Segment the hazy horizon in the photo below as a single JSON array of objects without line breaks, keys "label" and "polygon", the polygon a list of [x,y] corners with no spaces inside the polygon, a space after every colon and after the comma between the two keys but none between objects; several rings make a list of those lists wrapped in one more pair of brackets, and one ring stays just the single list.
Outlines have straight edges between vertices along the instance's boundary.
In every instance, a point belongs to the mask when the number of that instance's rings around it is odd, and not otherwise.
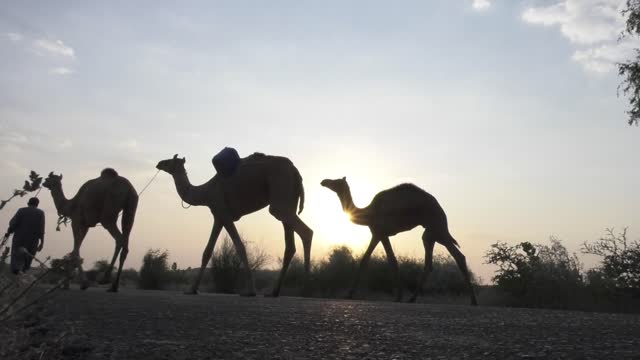
[{"label": "hazy horizon", "polygon": [[[472,271],[488,282],[494,269],[484,264],[483,254],[495,241],[546,243],[553,234],[572,252],[578,252],[581,243],[602,237],[606,227],[628,227],[631,241],[640,238],[637,227],[640,204],[638,155],[640,128],[627,126],[626,99],[615,94],[620,79],[614,66],[639,46],[636,40],[617,41],[624,20],[619,16],[624,0],[437,1],[427,2],[328,2],[239,3],[230,1],[163,4],[142,1],[101,4],[78,2],[35,3],[9,2],[0,5],[0,138],[1,157],[0,198],[5,199],[26,179],[29,171],[64,173],[63,188],[70,198],[82,183],[97,176],[103,167],[113,167],[140,191],[156,171],[156,163],[177,153],[187,158],[186,167],[193,184],[201,184],[215,174],[210,158],[225,146],[235,147],[242,157],[258,152],[289,157],[302,173],[307,197],[301,218],[315,231],[312,258],[322,258],[331,247],[346,244],[359,254],[371,239],[367,228],[349,223],[334,193],[318,185],[322,179],[347,176],[357,206],[365,206],[377,192],[403,182],[412,182],[434,195],[447,212],[451,232],[459,242]],[[180,268],[198,267],[213,222],[207,207],[182,208],[170,176],[162,172],[141,197],[126,266],[138,268],[148,248],[167,249]],[[264,210],[239,220],[238,227],[247,240],[266,249],[275,268],[284,248],[282,225]],[[45,256],[59,257],[72,249],[71,228],[55,231],[56,212],[48,190],[43,189],[39,196],[47,217]],[[114,243],[105,230],[98,228],[90,230],[80,253],[89,267],[98,259],[111,257]],[[424,257],[419,228],[391,239],[397,255]],[[6,226],[18,207],[26,206],[26,198],[12,200],[0,213],[0,226]],[[303,247],[296,236],[298,256]]]}]

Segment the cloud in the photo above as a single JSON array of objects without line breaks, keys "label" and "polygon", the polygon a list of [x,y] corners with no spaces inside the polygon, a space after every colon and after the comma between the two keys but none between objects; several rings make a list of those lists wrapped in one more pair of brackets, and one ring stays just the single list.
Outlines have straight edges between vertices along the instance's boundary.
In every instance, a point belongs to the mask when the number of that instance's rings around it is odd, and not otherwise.
[{"label": "cloud", "polygon": [[23,39],[23,35],[18,33],[10,32],[5,34],[10,41],[14,42],[18,42],[22,40]]},{"label": "cloud", "polygon": [[61,75],[68,75],[73,73],[74,72],[73,70],[66,67],[58,67],[54,68],[50,71],[52,74]]},{"label": "cloud", "polygon": [[491,2],[488,0],[473,0],[472,7],[476,10],[484,10],[488,9],[491,5]]},{"label": "cloud", "polygon": [[120,143],[119,142],[118,147],[130,152],[136,152],[140,150],[140,146],[139,142],[135,139],[129,139]]},{"label": "cloud", "polygon": [[73,147],[73,144],[71,140],[69,139],[64,139],[59,145],[58,143],[58,148],[61,149],[68,149]]},{"label": "cloud", "polygon": [[60,40],[37,39],[34,43],[34,45],[37,51],[44,51],[50,54],[55,55],[66,57],[71,59],[75,59],[75,53],[74,49],[70,47],[65,44]]},{"label": "cloud", "polygon": [[530,24],[548,27],[557,27],[562,35],[576,48],[572,59],[581,65],[587,71],[597,73],[606,73],[615,68],[615,63],[628,59],[633,53],[633,48],[639,44],[634,40],[617,41],[625,26],[625,20],[621,13],[625,6],[625,0],[556,0],[550,4],[546,0],[545,5],[528,7],[522,14],[522,20]]},{"label": "cloud", "polygon": [[630,58],[635,54],[635,49],[640,48],[640,43],[636,40],[626,40],[619,43],[606,44],[599,46],[575,51],[572,57],[573,60],[579,63],[588,71],[596,73],[607,73],[616,69],[615,64],[621,62],[625,61]]}]

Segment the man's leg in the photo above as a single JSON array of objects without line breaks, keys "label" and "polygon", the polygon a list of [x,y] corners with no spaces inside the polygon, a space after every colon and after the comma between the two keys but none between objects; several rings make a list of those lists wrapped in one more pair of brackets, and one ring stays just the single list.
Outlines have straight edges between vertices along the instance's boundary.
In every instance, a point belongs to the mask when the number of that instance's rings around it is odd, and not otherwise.
[{"label": "man's leg", "polygon": [[30,245],[25,247],[25,249],[30,253],[28,254],[24,254],[23,252],[24,259],[24,263],[22,271],[24,272],[28,271],[31,267],[31,266],[33,259],[37,252],[37,241],[33,244],[28,244]]},{"label": "man's leg", "polygon": [[11,255],[11,261],[10,266],[12,273],[17,275],[22,269],[24,265],[24,257],[19,250],[22,245],[20,241],[14,236],[12,240]]}]

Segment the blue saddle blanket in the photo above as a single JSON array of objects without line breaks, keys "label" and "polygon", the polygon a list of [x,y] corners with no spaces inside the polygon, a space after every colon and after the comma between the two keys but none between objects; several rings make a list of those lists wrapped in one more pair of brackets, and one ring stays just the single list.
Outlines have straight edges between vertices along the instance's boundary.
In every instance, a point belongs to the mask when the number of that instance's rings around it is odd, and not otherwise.
[{"label": "blue saddle blanket", "polygon": [[234,174],[238,167],[240,163],[240,158],[238,152],[234,148],[226,147],[213,157],[212,161],[213,165],[217,172],[224,177],[228,177]]}]

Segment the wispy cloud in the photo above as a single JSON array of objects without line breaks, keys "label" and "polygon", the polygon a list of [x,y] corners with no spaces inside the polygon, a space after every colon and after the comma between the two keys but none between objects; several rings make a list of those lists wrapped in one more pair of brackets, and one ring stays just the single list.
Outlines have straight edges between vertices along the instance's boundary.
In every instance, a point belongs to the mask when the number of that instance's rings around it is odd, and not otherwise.
[{"label": "wispy cloud", "polygon": [[22,40],[23,39],[23,35],[19,33],[11,32],[5,34],[10,41],[14,42],[18,42]]},{"label": "wispy cloud", "polygon": [[484,10],[488,9],[491,5],[491,4],[490,0],[473,0],[472,7],[476,10]]},{"label": "wispy cloud", "polygon": [[129,139],[120,143],[119,142],[118,147],[126,150],[132,152],[136,152],[140,150],[140,146],[139,142],[135,139]]},{"label": "wispy cloud", "polygon": [[68,149],[73,147],[73,142],[69,139],[64,139],[59,145],[58,143],[58,148],[61,149]]},{"label": "wispy cloud", "polygon": [[638,46],[638,42],[634,40],[625,40],[618,42],[618,38],[624,28],[625,20],[621,13],[625,5],[625,0],[556,0],[552,3],[545,1],[545,5],[528,7],[522,14],[523,21],[531,24],[558,28],[563,36],[569,40],[576,47],[572,59],[581,65],[585,70],[596,73],[605,73],[615,68],[615,63],[628,59],[633,53],[633,48]]},{"label": "wispy cloud", "polygon": [[50,71],[52,74],[61,75],[68,75],[73,73],[74,72],[72,69],[65,67],[58,67],[54,68]]},{"label": "wispy cloud", "polygon": [[39,39],[34,41],[34,45],[38,53],[42,54],[43,51],[48,54],[66,57],[66,58],[75,59],[75,52],[73,48],[67,45],[63,41],[59,40]]}]

